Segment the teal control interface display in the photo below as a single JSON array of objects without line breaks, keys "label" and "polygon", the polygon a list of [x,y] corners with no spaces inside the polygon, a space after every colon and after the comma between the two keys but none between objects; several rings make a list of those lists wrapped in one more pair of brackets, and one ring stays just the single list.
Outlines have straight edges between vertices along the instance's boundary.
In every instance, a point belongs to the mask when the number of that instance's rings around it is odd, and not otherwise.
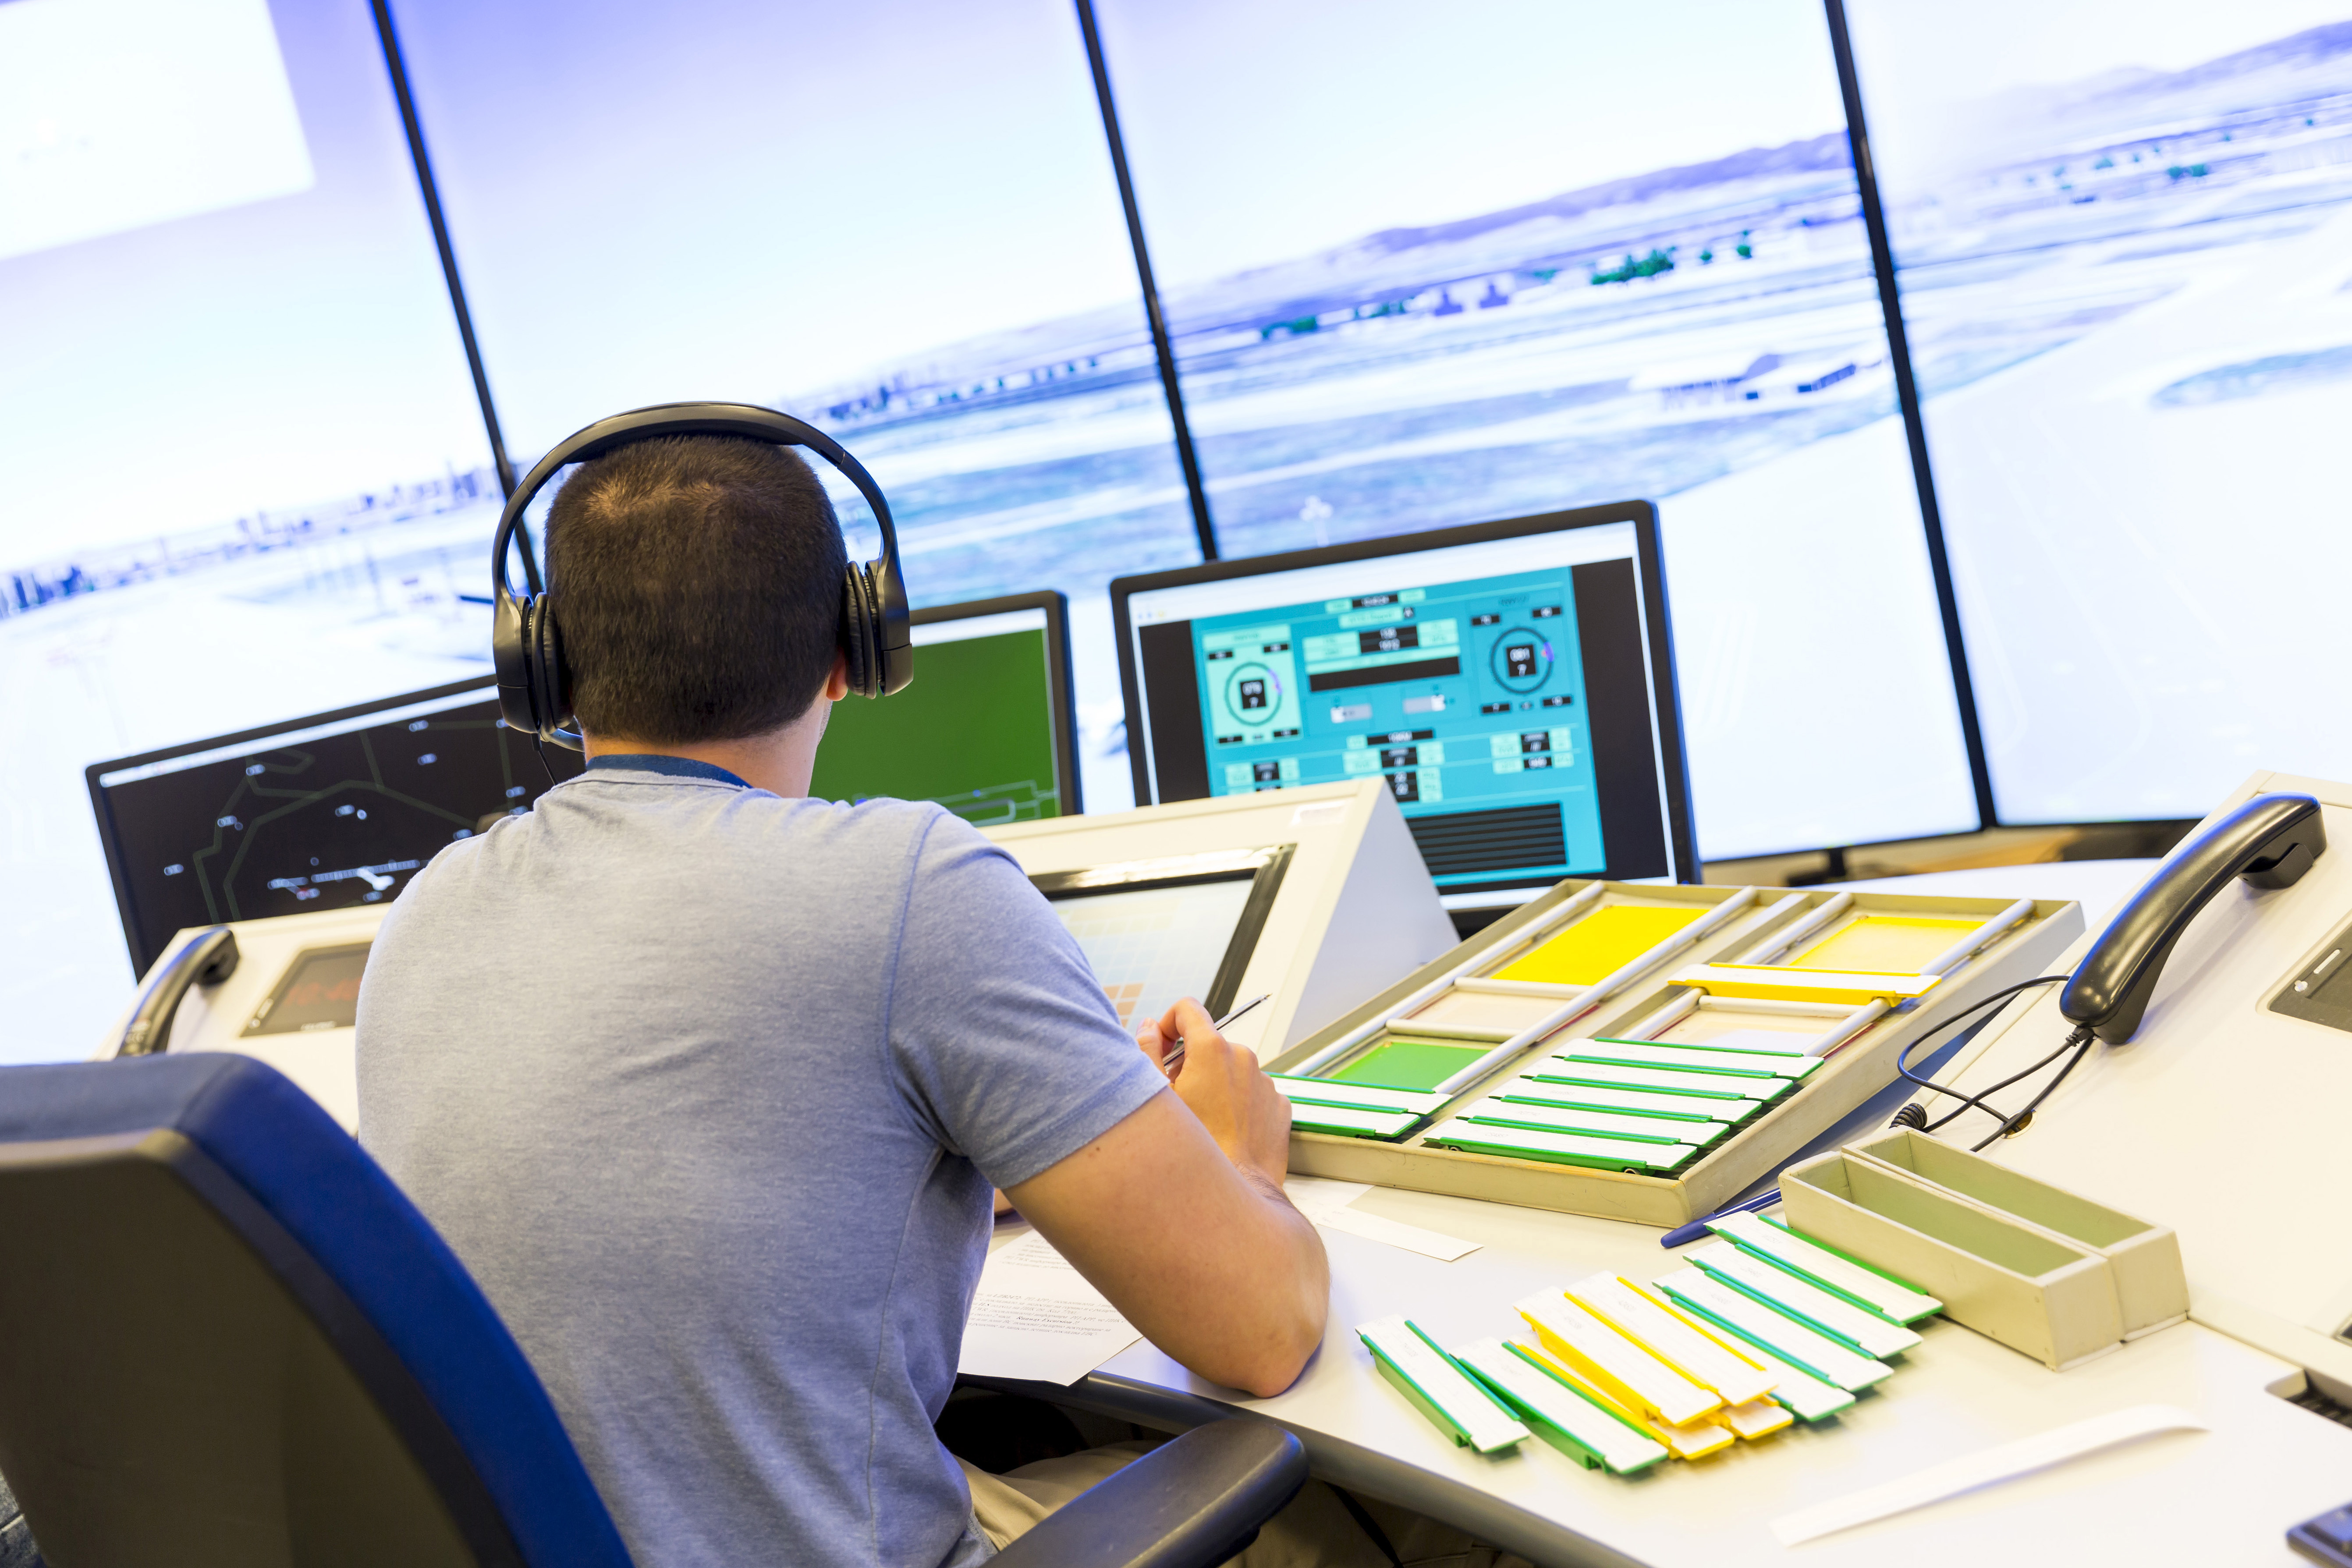
[{"label": "teal control interface display", "polygon": [[1551,883],[1569,875],[1679,878],[1696,872],[1653,509],[1635,501],[1266,557],[1213,563],[1114,582],[1111,595],[1129,705],[1129,748],[1139,802],[1169,802],[1378,778],[1391,794],[1440,889],[1463,894]]},{"label": "teal control interface display", "polygon": [[1441,808],[1558,807],[1559,858],[1516,868],[1554,878],[1601,869],[1606,860],[1594,780],[1572,583],[1566,568],[1423,587],[1403,587],[1192,621],[1204,731],[1211,742],[1209,793],[1219,795],[1381,774],[1410,819]]}]

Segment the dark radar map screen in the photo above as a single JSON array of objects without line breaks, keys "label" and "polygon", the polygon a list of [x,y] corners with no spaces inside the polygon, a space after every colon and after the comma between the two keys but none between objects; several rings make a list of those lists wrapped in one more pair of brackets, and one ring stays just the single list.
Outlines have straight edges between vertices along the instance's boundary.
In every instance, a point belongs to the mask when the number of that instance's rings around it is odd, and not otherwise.
[{"label": "dark radar map screen", "polygon": [[89,773],[101,834],[105,837],[135,964],[143,971],[181,928],[389,900],[444,845],[472,836],[489,816],[526,810],[550,784],[583,771],[578,754],[550,746],[544,769],[530,740],[503,727],[488,688],[470,683],[256,732],[93,767]]},{"label": "dark radar map screen", "polygon": [[[976,826],[993,826],[1063,816],[1063,789],[1056,769],[1056,710],[1050,680],[1048,632],[1044,613],[916,626],[916,678],[905,689],[875,702],[851,698],[835,704],[815,762],[810,793],[818,798],[849,801],[877,797],[935,801]],[[1034,626],[994,626],[1034,617]]]}]

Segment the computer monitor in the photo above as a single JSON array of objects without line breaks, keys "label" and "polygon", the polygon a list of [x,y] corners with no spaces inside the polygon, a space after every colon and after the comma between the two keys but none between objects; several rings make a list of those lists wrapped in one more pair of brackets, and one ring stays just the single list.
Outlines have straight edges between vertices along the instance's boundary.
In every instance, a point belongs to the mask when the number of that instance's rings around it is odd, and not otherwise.
[{"label": "computer monitor", "polygon": [[486,817],[526,809],[555,782],[576,775],[585,764],[575,752],[535,744],[500,721],[493,682],[478,678],[89,766],[85,774],[134,968],[142,973],[182,928],[389,900],[441,847],[477,832]]},{"label": "computer monitor", "polygon": [[1547,884],[1569,876],[1698,879],[1654,507],[1632,501],[1118,579],[1111,585],[1138,801],[1151,803],[1250,793],[1376,774],[1384,776],[1441,890],[1451,895]]},{"label": "computer monitor", "polygon": [[1126,1027],[1133,1032],[1187,995],[1198,999],[1213,1017],[1231,1009],[1297,846],[1281,844],[1229,851],[1213,851],[1070,871],[1038,873],[1031,877],[1081,948]]},{"label": "computer monitor", "polygon": [[1057,592],[1042,592],[923,608],[911,614],[916,677],[907,688],[881,701],[846,700],[835,704],[818,752],[810,793],[821,798],[850,801],[880,796],[934,801],[972,824],[987,826],[1076,815],[1081,811],[1066,599]]}]

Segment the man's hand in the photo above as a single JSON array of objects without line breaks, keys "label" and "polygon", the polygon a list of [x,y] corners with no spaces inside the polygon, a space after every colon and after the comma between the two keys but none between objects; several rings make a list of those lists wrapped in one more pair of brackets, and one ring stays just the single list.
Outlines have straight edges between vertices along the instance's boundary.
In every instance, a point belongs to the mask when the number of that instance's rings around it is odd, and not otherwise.
[{"label": "man's hand", "polygon": [[1197,1003],[1187,999],[1139,1030],[1137,1044],[1156,1065],[1181,1040],[1186,1050],[1172,1084],[1107,1133],[1008,1194],[1021,1213],[1148,1338],[1184,1365],[1212,1380],[1268,1397],[1291,1384],[1321,1342],[1329,1306],[1328,1265],[1319,1236],[1281,1192],[1286,1164],[1290,1109],[1250,1054],[1223,1039]]},{"label": "man's hand", "polygon": [[1268,1183],[1278,1192],[1286,1169],[1291,1115],[1290,1106],[1258,1065],[1253,1054],[1224,1039],[1198,1001],[1187,997],[1171,1006],[1161,1019],[1146,1022],[1137,1044],[1154,1062],[1162,1062],[1181,1039],[1185,1052],[1171,1080],[1177,1096],[1192,1110],[1236,1167]]}]

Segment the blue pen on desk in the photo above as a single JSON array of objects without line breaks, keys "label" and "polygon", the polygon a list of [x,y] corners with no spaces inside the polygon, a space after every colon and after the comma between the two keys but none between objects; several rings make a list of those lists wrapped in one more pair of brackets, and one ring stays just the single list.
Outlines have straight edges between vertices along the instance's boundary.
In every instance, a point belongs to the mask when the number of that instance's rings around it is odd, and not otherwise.
[{"label": "blue pen on desk", "polygon": [[[1227,1026],[1270,997],[1270,994],[1262,994],[1213,1022],[1213,1028],[1221,1032]],[[1162,1058],[1160,1064],[1165,1074],[1172,1079],[1185,1054],[1186,1044],[1181,1036],[1174,1048]]]},{"label": "blue pen on desk", "polygon": [[1728,1206],[1703,1218],[1668,1231],[1661,1238],[1662,1247],[1672,1248],[1700,1238],[1708,1234],[1712,1221],[1738,1213],[1756,1212],[1778,1204],[1780,1200],[1780,1191],[1776,1186],[1760,1194]]}]

